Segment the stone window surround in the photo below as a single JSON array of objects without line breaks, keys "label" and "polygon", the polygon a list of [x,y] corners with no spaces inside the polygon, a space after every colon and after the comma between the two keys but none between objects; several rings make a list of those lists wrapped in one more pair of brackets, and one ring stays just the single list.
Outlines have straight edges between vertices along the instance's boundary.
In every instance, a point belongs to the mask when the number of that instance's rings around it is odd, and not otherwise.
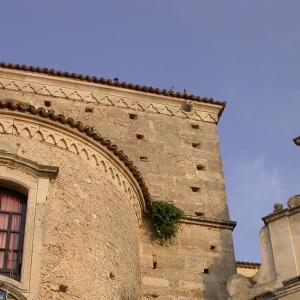
[{"label": "stone window surround", "polygon": [[[21,281],[19,282],[10,278],[0,275],[0,288],[9,291],[16,297],[20,299],[30,296],[29,299],[35,299],[39,288],[41,267],[40,269],[43,234],[42,226],[49,184],[49,180],[56,177],[58,173],[58,167],[43,166],[29,160],[19,157],[15,154],[8,153],[0,150],[0,185],[19,191],[27,196],[27,206],[23,254],[21,276]],[[25,296],[20,298],[21,295]]]}]

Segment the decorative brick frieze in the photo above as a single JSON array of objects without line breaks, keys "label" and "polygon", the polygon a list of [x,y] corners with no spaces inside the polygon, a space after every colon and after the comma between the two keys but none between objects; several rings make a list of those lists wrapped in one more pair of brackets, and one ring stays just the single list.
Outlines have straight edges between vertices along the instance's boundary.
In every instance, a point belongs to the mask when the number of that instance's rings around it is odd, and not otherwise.
[{"label": "decorative brick frieze", "polygon": [[[55,81],[53,83],[47,78],[44,83],[38,82],[34,80],[30,81],[22,79],[12,79],[8,78],[0,71],[0,89],[4,89],[13,91],[22,92],[46,96],[50,96],[58,98],[62,98],[96,104],[109,106],[113,106],[127,109],[164,115],[168,116],[188,119],[196,121],[200,121],[212,123],[218,123],[221,106],[217,109],[206,109],[211,108],[215,105],[202,103],[196,103],[192,111],[190,112],[185,112],[181,107],[182,99],[177,99],[175,100],[166,98],[162,101],[152,101],[152,98],[160,98],[156,95],[146,98],[142,95],[131,93],[127,93],[123,94],[122,91],[115,90],[108,94],[105,89],[97,88],[93,85],[88,83],[82,84],[62,86]],[[67,84],[63,80],[62,83]]]}]

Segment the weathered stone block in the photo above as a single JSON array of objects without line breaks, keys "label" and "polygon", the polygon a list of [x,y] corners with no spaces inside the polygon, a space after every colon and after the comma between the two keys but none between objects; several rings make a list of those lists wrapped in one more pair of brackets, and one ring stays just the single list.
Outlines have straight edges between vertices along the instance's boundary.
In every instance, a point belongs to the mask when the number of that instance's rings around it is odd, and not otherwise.
[{"label": "weathered stone block", "polygon": [[169,287],[169,281],[166,279],[161,278],[147,277],[143,276],[142,279],[142,284],[147,285],[161,287]]}]

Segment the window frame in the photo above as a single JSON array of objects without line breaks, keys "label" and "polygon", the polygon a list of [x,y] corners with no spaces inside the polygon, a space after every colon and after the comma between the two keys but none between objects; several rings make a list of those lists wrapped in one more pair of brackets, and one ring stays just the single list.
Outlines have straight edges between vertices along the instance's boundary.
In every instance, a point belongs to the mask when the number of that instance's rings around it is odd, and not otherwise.
[{"label": "window frame", "polygon": [[43,244],[43,225],[48,191],[50,180],[56,178],[59,171],[58,167],[40,165],[32,161],[10,153],[0,151],[0,186],[20,193],[27,196],[26,216],[23,249],[22,264],[20,281],[1,275],[0,276],[0,287],[8,291],[18,299],[34,299],[38,298],[41,276],[41,255]]},{"label": "window frame", "polygon": [[[5,188],[0,185],[0,214],[5,214],[9,215],[7,229],[0,229],[0,233],[5,231],[6,235],[5,247],[0,249],[0,251],[5,251],[3,263],[4,267],[0,269],[0,275],[6,276],[15,280],[20,281],[21,276],[22,264],[22,260],[24,244],[25,227],[26,217],[27,201],[27,197],[23,194],[11,188]],[[16,212],[1,210],[1,203],[3,194],[15,196],[20,200],[21,204],[21,212]],[[10,238],[13,233],[19,234],[19,238],[18,245],[17,249],[12,249],[12,252],[15,253],[17,252],[17,259],[19,262],[19,266],[18,264],[16,273],[13,266],[12,270],[8,267],[8,263],[9,257],[8,259],[10,249],[9,242]],[[21,220],[19,230],[14,230],[10,227],[12,227],[12,219],[15,214],[21,217]]]}]

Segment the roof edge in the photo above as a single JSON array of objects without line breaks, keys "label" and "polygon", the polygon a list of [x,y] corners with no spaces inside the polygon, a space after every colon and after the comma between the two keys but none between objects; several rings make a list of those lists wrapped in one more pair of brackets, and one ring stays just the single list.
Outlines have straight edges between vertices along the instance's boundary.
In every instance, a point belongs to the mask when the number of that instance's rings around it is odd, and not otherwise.
[{"label": "roof edge", "polygon": [[258,269],[261,265],[262,264],[254,262],[240,261],[236,261],[236,267],[243,268],[254,269]]},{"label": "roof edge", "polygon": [[51,76],[63,77],[78,80],[95,83],[122,88],[148,93],[177,98],[199,102],[223,106],[221,110],[220,109],[219,118],[226,107],[226,101],[219,101],[212,98],[202,97],[186,93],[188,92],[178,92],[171,90],[155,88],[155,87],[129,83],[125,82],[121,82],[117,79],[113,80],[100,77],[85,75],[52,69],[45,68],[22,64],[14,64],[10,63],[0,62],[0,67],[3,68],[44,74]]}]

